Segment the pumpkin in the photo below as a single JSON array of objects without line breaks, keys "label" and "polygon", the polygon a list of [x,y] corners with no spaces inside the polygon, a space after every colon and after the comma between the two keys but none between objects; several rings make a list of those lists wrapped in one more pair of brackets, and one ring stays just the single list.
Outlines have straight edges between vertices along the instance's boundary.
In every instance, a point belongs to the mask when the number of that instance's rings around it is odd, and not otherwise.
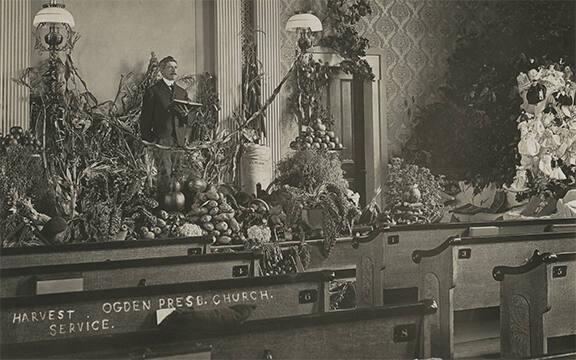
[{"label": "pumpkin", "polygon": [[178,191],[174,191],[176,192],[170,192],[165,195],[164,196],[163,200],[164,207],[166,210],[177,211],[183,210],[185,205],[185,197],[183,193]]}]

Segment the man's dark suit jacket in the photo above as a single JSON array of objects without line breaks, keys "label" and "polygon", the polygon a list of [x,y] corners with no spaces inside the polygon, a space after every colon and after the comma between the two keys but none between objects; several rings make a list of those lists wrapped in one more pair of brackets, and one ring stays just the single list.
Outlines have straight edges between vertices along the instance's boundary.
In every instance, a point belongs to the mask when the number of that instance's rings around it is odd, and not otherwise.
[{"label": "man's dark suit jacket", "polygon": [[143,100],[142,110],[140,120],[142,139],[152,142],[157,142],[162,139],[176,139],[175,129],[178,120],[176,116],[176,112],[172,109],[172,99],[185,100],[189,100],[186,90],[174,83],[174,88],[173,93],[163,79],[159,79],[156,83],[146,90]]}]

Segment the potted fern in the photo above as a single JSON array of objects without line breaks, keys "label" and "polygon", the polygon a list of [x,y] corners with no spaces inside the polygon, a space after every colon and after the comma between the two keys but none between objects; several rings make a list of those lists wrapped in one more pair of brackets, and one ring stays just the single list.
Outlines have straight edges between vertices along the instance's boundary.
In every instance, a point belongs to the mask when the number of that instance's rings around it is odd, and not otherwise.
[{"label": "potted fern", "polygon": [[360,212],[355,194],[348,188],[348,183],[344,178],[340,160],[336,153],[323,150],[316,150],[311,149],[298,151],[281,160],[278,164],[276,177],[272,185],[286,194],[283,206],[288,218],[288,223],[305,235],[301,238],[313,235],[315,230],[321,229],[324,240],[323,253],[327,256],[333,247],[337,237],[344,233],[349,233],[354,221],[359,217]]}]

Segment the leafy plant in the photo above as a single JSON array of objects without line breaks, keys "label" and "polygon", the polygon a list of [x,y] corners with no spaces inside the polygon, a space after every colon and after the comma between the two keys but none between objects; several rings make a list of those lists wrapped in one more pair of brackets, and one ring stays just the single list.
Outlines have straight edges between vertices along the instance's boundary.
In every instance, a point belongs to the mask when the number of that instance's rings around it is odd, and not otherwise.
[{"label": "leafy plant", "polygon": [[280,161],[277,166],[277,175],[272,184],[289,193],[288,198],[283,205],[288,218],[288,223],[297,226],[302,226],[301,220],[303,208],[311,209],[318,208],[322,209],[323,214],[324,248],[324,253],[328,255],[335,243],[336,238],[346,230],[350,231],[351,226],[360,213],[358,205],[351,200],[351,196],[347,181],[344,179],[341,167],[341,162],[335,153],[321,150],[300,150]]},{"label": "leafy plant", "polygon": [[188,118],[188,126],[191,127],[191,141],[208,141],[216,136],[215,132],[218,125],[218,115],[220,108],[220,103],[218,93],[216,87],[216,77],[212,74],[207,72],[202,74],[189,75],[185,76],[178,81],[184,85],[186,89],[196,86],[197,90],[197,97],[196,101],[202,105],[199,108],[194,110]]},{"label": "leafy plant", "polygon": [[18,144],[9,146],[0,150],[0,243],[4,246],[39,245],[43,244],[34,233],[34,223],[46,217],[33,210],[31,205],[32,201],[44,210],[51,205],[52,195],[49,191],[41,159],[35,151],[30,148]]},{"label": "leafy plant", "polygon": [[[236,122],[240,125],[245,122],[262,109],[262,79],[264,75],[261,70],[262,64],[257,55],[257,45],[255,40],[256,32],[251,26],[247,26],[244,30],[244,35],[242,38],[242,51],[243,55],[242,72],[242,97],[241,108],[236,115]],[[254,120],[243,129],[241,134],[243,142],[256,143],[260,143],[266,136],[266,130],[264,121],[266,116],[265,112],[260,112]]]},{"label": "leafy plant", "polygon": [[341,70],[346,73],[353,74],[360,79],[372,80],[374,76],[371,68],[365,59],[361,59],[366,55],[366,51],[369,45],[367,38],[360,36],[354,25],[362,18],[371,14],[372,10],[370,5],[369,0],[329,0],[327,6],[327,11],[326,22],[328,27],[327,31],[330,35],[325,36],[320,40],[320,44],[335,50],[340,55],[344,58],[340,66]]}]

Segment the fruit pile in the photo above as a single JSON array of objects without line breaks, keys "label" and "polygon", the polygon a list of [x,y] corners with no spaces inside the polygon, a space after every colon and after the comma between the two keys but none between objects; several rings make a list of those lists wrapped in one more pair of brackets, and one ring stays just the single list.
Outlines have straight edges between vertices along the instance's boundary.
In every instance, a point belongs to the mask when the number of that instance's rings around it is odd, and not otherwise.
[{"label": "fruit pile", "polygon": [[22,127],[18,126],[15,126],[10,129],[9,133],[3,136],[0,132],[0,148],[3,150],[9,146],[19,144],[23,146],[27,147],[36,152],[39,152],[41,149],[41,142],[29,131],[24,131]]},{"label": "fruit pile", "polygon": [[315,149],[338,150],[342,150],[343,146],[339,139],[335,134],[334,131],[328,130],[325,125],[318,121],[309,126],[304,128],[296,139],[290,143],[290,148],[294,150]]},{"label": "fruit pile", "polygon": [[241,224],[242,224],[242,228],[247,229],[255,225],[268,225],[268,220],[270,208],[268,204],[264,201],[260,199],[252,199],[247,206],[239,205],[237,215],[236,217]]},{"label": "fruit pile", "polygon": [[204,232],[203,235],[210,235],[216,237],[216,244],[224,245],[228,244],[234,240],[234,242],[243,242],[245,237],[240,230],[240,225],[234,216],[236,211],[227,202],[223,193],[218,191],[215,186],[197,183],[196,185],[203,185],[194,187],[193,203],[187,217],[189,221],[200,226]]},{"label": "fruit pile", "polygon": [[285,232],[286,230],[287,216],[282,207],[283,206],[272,206],[269,212],[269,218],[268,222],[277,242],[281,238],[287,241]]}]

